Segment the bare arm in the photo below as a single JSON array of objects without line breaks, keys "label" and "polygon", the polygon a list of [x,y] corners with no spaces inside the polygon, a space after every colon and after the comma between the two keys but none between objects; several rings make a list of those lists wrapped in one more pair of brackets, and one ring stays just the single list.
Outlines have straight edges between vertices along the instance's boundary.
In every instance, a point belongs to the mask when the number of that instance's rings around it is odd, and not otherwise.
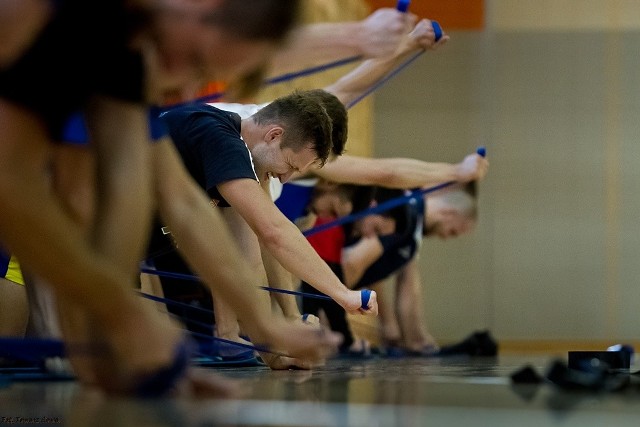
[{"label": "bare arm", "polygon": [[261,242],[286,269],[297,277],[307,282],[320,291],[331,297],[348,312],[352,313],[377,314],[377,305],[374,297],[370,303],[370,310],[360,310],[360,293],[348,290],[311,246],[295,225],[282,214],[256,181],[249,179],[239,179],[220,184],[218,188],[223,197],[240,213],[254,231]]},{"label": "bare arm", "polygon": [[148,115],[145,107],[112,99],[100,98],[92,101],[86,115],[86,119],[96,151],[96,214],[92,238],[100,251],[128,270],[133,277],[139,273],[139,261],[143,256],[152,216],[153,201],[152,197],[150,156],[151,144],[148,134]]},{"label": "bare arm", "polygon": [[412,55],[427,49],[434,49],[449,41],[449,35],[443,35],[439,41],[435,42],[435,34],[430,20],[423,19],[411,31],[404,34],[401,43],[392,55],[367,60],[355,69],[324,89],[338,97],[343,104],[348,105],[367,90],[378,82]]},{"label": "bare arm", "polygon": [[367,58],[389,56],[395,51],[403,35],[416,23],[416,18],[413,14],[399,12],[391,8],[383,8],[377,10],[364,20],[334,23],[319,23],[306,25],[292,31],[289,38],[289,43],[272,58],[272,68],[271,73],[276,74],[295,70],[291,66],[296,64],[329,62],[355,56],[361,56]]},{"label": "bare arm", "polygon": [[[57,294],[87,308],[101,320],[106,328],[121,329],[124,322],[120,313],[137,312],[139,301],[133,293],[133,276],[128,275],[116,264],[96,251],[86,237],[84,228],[76,223],[66,211],[59,198],[54,195],[45,176],[50,161],[47,138],[38,121],[32,118],[22,110],[0,100],[0,128],[4,130],[0,153],[0,157],[3,161],[0,174],[0,240],[16,255],[24,267],[47,280]],[[60,268],[61,265],[72,265],[74,268]]]},{"label": "bare arm", "polygon": [[475,153],[465,157],[462,162],[456,164],[427,162],[409,158],[386,158],[380,159],[343,155],[330,162],[326,163],[323,168],[314,170],[314,174],[326,180],[339,183],[348,183],[364,185],[378,185],[390,188],[410,188],[423,187],[447,181],[456,181],[465,182],[481,179],[485,176],[488,166],[488,160]]},{"label": "bare arm", "polygon": [[423,285],[420,274],[417,254],[396,274],[396,306],[397,318],[405,343],[404,343],[410,350],[424,352],[435,351],[438,347],[437,343],[427,330],[424,312]]}]

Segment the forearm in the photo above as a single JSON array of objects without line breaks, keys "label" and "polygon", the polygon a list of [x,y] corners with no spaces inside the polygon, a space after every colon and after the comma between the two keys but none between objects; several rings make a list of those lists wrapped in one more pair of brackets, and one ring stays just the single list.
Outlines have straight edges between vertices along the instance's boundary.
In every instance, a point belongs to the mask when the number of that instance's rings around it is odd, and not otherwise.
[{"label": "forearm", "polygon": [[416,22],[416,16],[409,13],[403,13],[391,8],[380,8],[363,20],[346,22],[330,23],[326,22],[306,25],[294,30],[290,35],[288,45],[272,59],[277,68],[272,72],[279,73],[293,70],[283,68],[289,64],[322,63],[347,58],[357,57],[370,58],[380,58],[392,55],[398,47],[403,37]]},{"label": "forearm", "polygon": [[427,186],[451,180],[457,180],[459,176],[458,166],[454,164],[425,162],[420,160],[407,158],[390,158],[378,159],[343,155],[314,172],[319,176],[327,180],[338,183],[348,183],[362,185],[377,185],[392,188],[413,188]]},{"label": "forearm", "polygon": [[363,53],[360,29],[360,22],[352,22],[328,23],[319,23],[302,26],[292,31],[289,36],[287,44],[272,57],[270,73],[274,75],[297,70],[298,64],[321,63],[362,55]]},{"label": "forearm", "polygon": [[381,159],[384,167],[392,171],[388,181],[379,185],[391,188],[409,188],[429,186],[448,181],[457,181],[460,177],[458,171],[457,165],[449,163],[439,162],[427,162],[415,159],[405,158],[391,158],[389,159]]},{"label": "forearm", "polygon": [[344,306],[349,291],[333,272],[327,264],[317,253],[296,227],[285,219],[282,223],[269,234],[261,233],[261,242],[265,247],[284,268],[295,276],[308,283],[316,289],[329,296],[339,304]]},{"label": "forearm", "polygon": [[[292,222],[287,219],[271,200],[259,184],[252,180],[243,179],[230,181],[217,186],[222,195],[242,216],[258,237],[261,245],[288,271],[301,280],[305,281],[315,288],[329,296],[346,310],[351,313],[358,312],[361,306],[360,293],[347,289],[329,267],[320,257],[306,239]],[[373,295],[370,303],[371,313],[376,313],[378,309]]]},{"label": "forearm", "polygon": [[412,54],[415,51],[408,51],[401,54],[391,57],[376,59],[370,59],[364,62],[356,68],[332,84],[323,89],[335,95],[343,104],[348,105],[376,84],[382,79],[398,65]]}]

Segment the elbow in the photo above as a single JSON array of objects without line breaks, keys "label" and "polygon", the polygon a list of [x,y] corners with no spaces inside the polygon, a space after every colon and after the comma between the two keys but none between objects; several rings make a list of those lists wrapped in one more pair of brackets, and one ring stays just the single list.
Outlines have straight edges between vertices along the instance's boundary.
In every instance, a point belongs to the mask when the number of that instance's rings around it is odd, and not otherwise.
[{"label": "elbow", "polygon": [[270,224],[263,227],[257,231],[257,234],[262,245],[263,245],[271,251],[284,246],[285,242],[285,233],[284,228],[280,226],[275,224]]}]

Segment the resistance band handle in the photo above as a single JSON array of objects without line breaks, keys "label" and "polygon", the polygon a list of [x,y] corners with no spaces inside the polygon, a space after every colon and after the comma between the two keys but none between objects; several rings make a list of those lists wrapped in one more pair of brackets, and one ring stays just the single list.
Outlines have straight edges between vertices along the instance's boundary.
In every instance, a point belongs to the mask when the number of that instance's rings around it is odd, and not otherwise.
[{"label": "resistance band handle", "polygon": [[401,12],[407,12],[410,4],[410,0],[398,0],[396,9]]},{"label": "resistance band handle", "polygon": [[476,153],[482,157],[486,157],[486,147],[482,146],[477,148]]},{"label": "resistance band handle", "polygon": [[[443,34],[441,27],[437,21],[432,21],[432,27],[434,31],[435,35],[435,41],[438,42],[442,38]],[[411,1],[409,0],[398,0],[396,8],[399,11],[405,13],[408,11]]]},{"label": "resistance band handle", "polygon": [[368,304],[371,296],[371,290],[365,289],[361,291],[361,308],[364,310],[369,310]]},{"label": "resistance band handle", "polygon": [[431,21],[431,24],[435,34],[435,41],[437,42],[442,38],[443,34],[442,28],[441,28],[440,24],[436,21]]}]

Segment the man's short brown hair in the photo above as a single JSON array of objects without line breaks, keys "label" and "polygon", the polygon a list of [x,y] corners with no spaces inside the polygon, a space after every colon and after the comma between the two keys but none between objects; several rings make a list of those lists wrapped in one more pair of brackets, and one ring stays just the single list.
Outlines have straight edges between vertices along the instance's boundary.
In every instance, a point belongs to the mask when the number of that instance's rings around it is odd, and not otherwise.
[{"label": "man's short brown hair", "polygon": [[344,153],[348,132],[348,116],[347,111],[344,105],[336,96],[331,93],[321,89],[307,91],[310,95],[317,96],[320,101],[324,106],[329,116],[332,120],[332,124],[333,128],[332,133],[332,155],[339,156]]},{"label": "man's short brown hair", "polygon": [[252,118],[258,125],[275,124],[283,127],[284,131],[282,144],[283,148],[290,148],[297,152],[311,144],[322,167],[327,160],[332,150],[332,122],[323,103],[314,95],[306,91],[297,91],[292,94],[280,97],[255,113]]}]

